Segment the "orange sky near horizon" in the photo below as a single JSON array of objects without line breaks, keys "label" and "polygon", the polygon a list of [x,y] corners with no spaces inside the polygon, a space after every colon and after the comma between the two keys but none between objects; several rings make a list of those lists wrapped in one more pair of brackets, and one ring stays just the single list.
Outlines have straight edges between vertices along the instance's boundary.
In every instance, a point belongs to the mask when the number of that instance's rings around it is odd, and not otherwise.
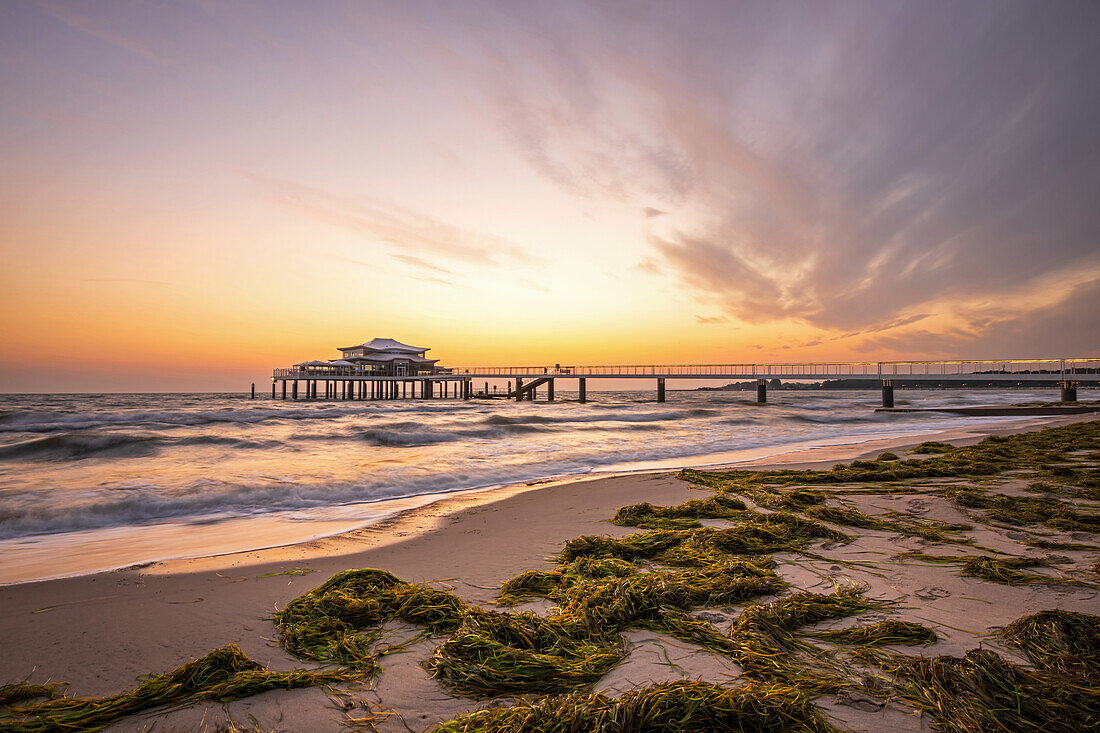
[{"label": "orange sky near horizon", "polygon": [[5,4],[0,11],[0,392],[237,391],[268,382],[271,368],[338,356],[336,348],[383,336],[430,348],[443,365],[606,364],[1100,356],[1100,221],[1091,198],[1100,183],[1099,118],[1097,13],[1084,7],[1046,13],[1023,2],[961,9],[950,4],[854,3],[790,13],[754,4],[693,3],[629,14],[599,3],[434,5],[430,3],[319,4],[182,2],[166,6],[50,1]]}]

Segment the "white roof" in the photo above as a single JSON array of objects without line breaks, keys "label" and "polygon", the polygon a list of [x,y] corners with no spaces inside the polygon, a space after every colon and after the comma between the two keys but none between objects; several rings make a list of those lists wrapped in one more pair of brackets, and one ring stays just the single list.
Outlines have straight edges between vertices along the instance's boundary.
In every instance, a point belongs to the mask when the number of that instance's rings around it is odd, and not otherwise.
[{"label": "white roof", "polygon": [[414,353],[427,351],[429,347],[418,347],[405,344],[389,338],[375,338],[370,341],[357,346],[349,347],[344,347],[341,350],[356,348],[362,348],[375,351],[398,351]]},{"label": "white roof", "polygon": [[334,360],[328,363],[328,365],[340,367],[345,366],[356,366],[355,362],[351,362],[346,360],[341,359],[339,360]]},{"label": "white roof", "polygon": [[303,362],[295,364],[294,366],[330,366],[329,362],[315,360],[313,361]]},{"label": "white roof", "polygon": [[386,362],[398,360],[409,361],[416,363],[433,363],[439,360],[425,358],[405,353],[400,354],[369,354],[362,356],[355,356],[351,357],[356,363],[367,362]]}]

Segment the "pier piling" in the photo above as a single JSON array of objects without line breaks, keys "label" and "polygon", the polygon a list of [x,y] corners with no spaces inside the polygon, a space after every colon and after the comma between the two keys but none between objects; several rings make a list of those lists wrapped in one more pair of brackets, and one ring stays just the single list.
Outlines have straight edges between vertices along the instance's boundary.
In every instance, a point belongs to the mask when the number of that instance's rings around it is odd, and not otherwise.
[{"label": "pier piling", "polygon": [[578,381],[579,403],[587,403],[586,388],[586,378],[579,378]]},{"label": "pier piling", "polygon": [[551,402],[555,401],[555,383],[554,379],[550,379],[547,383],[547,400]]},{"label": "pier piling", "polygon": [[1060,383],[1060,401],[1065,402],[1077,402],[1077,383],[1070,381],[1064,381]]},{"label": "pier piling", "polygon": [[762,404],[767,402],[767,379],[757,379],[757,402]]},{"label": "pier piling", "polygon": [[894,391],[893,380],[887,379],[882,380],[882,407],[887,408],[894,408]]},{"label": "pier piling", "polygon": [[255,391],[256,393],[255,383],[251,383],[251,399],[255,399],[256,396]]},{"label": "pier piling", "polygon": [[665,378],[657,378],[657,402],[662,403],[666,402],[666,385]]},{"label": "pier piling", "polygon": [[523,394],[522,390],[523,382],[522,378],[517,377],[516,382],[515,398],[518,403],[523,400]]},{"label": "pier piling", "polygon": [[292,399],[297,401],[298,397],[298,380],[293,380],[292,389]]}]

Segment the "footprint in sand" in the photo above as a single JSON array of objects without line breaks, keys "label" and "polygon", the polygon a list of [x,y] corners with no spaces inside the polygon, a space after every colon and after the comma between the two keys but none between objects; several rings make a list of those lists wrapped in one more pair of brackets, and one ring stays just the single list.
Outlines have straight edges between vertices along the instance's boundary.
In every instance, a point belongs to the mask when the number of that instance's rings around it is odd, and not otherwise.
[{"label": "footprint in sand", "polygon": [[906,513],[915,514],[922,514],[927,512],[931,509],[925,500],[917,498],[908,500],[907,505]]},{"label": "footprint in sand", "polygon": [[951,592],[945,589],[938,587],[925,587],[918,589],[915,593],[915,595],[923,600],[931,601],[949,597],[953,595]]}]

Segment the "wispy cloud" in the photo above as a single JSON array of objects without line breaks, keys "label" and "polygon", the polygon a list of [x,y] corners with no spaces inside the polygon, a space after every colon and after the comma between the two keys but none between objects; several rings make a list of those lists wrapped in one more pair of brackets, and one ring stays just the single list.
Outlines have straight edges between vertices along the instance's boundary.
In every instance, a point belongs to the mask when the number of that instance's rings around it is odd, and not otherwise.
[{"label": "wispy cloud", "polygon": [[168,59],[162,54],[157,52],[147,38],[121,31],[117,25],[105,20],[101,13],[96,12],[97,7],[89,4],[68,4],[51,0],[37,0],[35,5],[53,19],[136,57],[161,65],[168,65]]},{"label": "wispy cloud", "polygon": [[[505,135],[532,169],[571,193],[634,202],[661,230],[649,237],[653,255],[631,269],[641,275],[668,274],[700,300],[748,323],[792,319],[821,330],[826,338],[869,339],[876,334],[942,333],[946,339],[981,339],[986,331],[1043,314],[1052,303],[1018,299],[1000,316],[968,305],[976,300],[1001,301],[1043,275],[1090,273],[1100,231],[1100,211],[1093,200],[1100,187],[1100,88],[1093,81],[1100,73],[1100,6],[1050,7],[1014,1],[995,4],[833,4],[791,13],[781,4],[706,3],[649,7],[644,14],[610,3],[548,18],[545,7],[520,12],[533,31],[519,42],[487,39],[485,81]],[[1072,297],[1086,298],[1098,280],[1087,274]],[[1082,306],[1100,312],[1100,299]]]},{"label": "wispy cloud", "polygon": [[454,275],[452,271],[429,262],[419,257],[403,254],[392,254],[391,252],[390,257],[398,261],[403,262],[417,268],[447,275]]},{"label": "wispy cloud", "polygon": [[[334,226],[350,230],[373,242],[402,250],[391,255],[408,263],[433,266],[424,258],[434,256],[477,265],[496,265],[532,262],[535,258],[516,244],[496,237],[466,230],[426,215],[367,195],[341,196],[310,186],[244,171],[247,179],[254,183],[263,196],[274,203],[297,214]],[[418,254],[407,254],[406,249]]]}]

